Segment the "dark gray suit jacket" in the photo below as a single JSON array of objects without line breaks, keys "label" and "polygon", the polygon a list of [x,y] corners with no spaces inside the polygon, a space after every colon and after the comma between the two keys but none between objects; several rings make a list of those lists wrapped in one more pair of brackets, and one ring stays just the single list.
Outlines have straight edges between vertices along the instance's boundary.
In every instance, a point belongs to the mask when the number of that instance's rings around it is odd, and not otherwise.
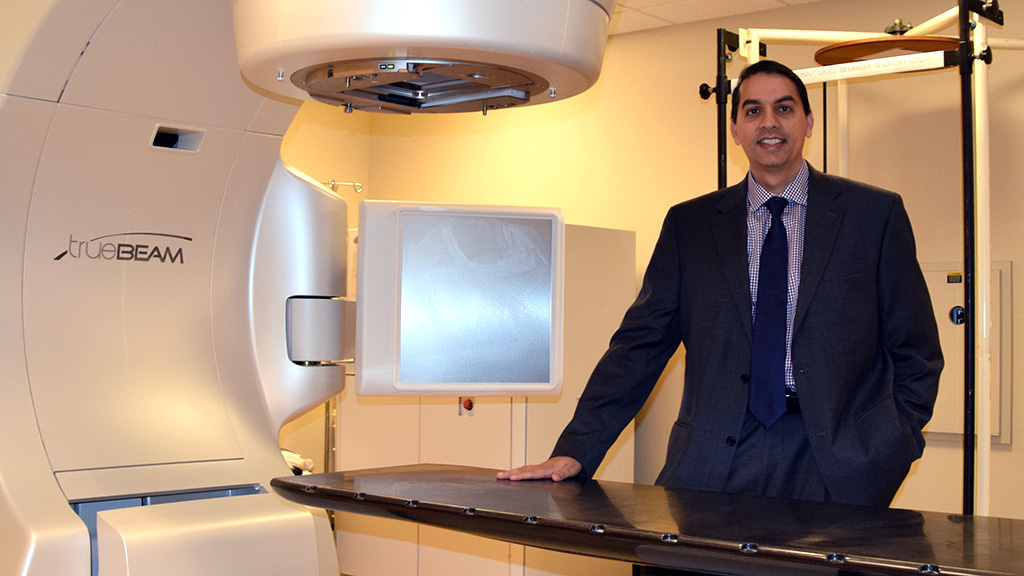
[{"label": "dark gray suit jacket", "polygon": [[[930,419],[943,363],[934,312],[918,261],[910,223],[899,195],[810,169],[803,264],[791,347],[794,375],[810,445],[832,499],[839,502],[887,506],[925,445],[921,430]],[[741,183],[672,207],[669,211],[638,295],[590,378],[574,416],[556,444],[553,455],[574,456],[588,472],[596,470],[609,447],[642,406],[679,343],[686,349],[683,401],[670,437],[666,464],[657,482],[665,486],[718,491],[724,489],[747,408],[752,325],[746,240],[746,179]]]}]

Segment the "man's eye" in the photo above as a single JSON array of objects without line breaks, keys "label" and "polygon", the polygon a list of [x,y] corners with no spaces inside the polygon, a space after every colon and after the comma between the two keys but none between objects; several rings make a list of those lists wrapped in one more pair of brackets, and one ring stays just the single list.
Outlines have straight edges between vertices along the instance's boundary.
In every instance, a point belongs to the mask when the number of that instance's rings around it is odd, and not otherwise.
[{"label": "man's eye", "polygon": [[745,113],[747,114],[745,115],[752,116],[757,114],[761,111],[757,108],[748,108]]},{"label": "man's eye", "polygon": [[791,107],[787,105],[783,105],[778,107],[779,112],[787,112],[791,111]]}]

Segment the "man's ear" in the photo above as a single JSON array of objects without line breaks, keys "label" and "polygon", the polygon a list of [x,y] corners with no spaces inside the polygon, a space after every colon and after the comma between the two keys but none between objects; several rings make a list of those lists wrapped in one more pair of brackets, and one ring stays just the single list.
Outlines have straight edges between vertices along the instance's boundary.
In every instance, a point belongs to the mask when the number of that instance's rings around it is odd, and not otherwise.
[{"label": "man's ear", "polygon": [[809,138],[811,137],[814,123],[814,118],[813,113],[808,113],[806,117],[807,121],[806,137]]}]

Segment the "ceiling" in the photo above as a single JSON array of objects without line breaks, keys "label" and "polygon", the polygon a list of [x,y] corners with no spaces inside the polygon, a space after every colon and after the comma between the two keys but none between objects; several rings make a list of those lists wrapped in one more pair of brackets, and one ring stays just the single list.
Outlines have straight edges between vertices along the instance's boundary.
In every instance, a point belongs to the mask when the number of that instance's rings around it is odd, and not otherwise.
[{"label": "ceiling", "polygon": [[666,26],[785,7],[793,5],[812,3],[821,0],[618,0],[609,28],[609,35],[632,32]]}]

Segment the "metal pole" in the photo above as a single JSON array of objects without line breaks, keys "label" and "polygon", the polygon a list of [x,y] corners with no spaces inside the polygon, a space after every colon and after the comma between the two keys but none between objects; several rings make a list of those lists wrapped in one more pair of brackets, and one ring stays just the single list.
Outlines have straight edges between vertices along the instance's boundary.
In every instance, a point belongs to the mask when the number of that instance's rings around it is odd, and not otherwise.
[{"label": "metal pole", "polygon": [[959,0],[959,62],[961,98],[963,172],[962,178],[963,194],[965,328],[964,375],[963,498],[963,515],[974,515],[975,471],[975,302],[975,264],[974,195],[975,172],[972,80],[974,53],[971,37],[971,21],[968,0]]},{"label": "metal pole", "polygon": [[730,83],[726,73],[726,66],[729,56],[727,44],[727,30],[720,28],[717,32],[717,71],[715,92],[718,116],[718,188],[725,188],[727,184],[727,151],[728,113],[728,101],[730,89]]}]

